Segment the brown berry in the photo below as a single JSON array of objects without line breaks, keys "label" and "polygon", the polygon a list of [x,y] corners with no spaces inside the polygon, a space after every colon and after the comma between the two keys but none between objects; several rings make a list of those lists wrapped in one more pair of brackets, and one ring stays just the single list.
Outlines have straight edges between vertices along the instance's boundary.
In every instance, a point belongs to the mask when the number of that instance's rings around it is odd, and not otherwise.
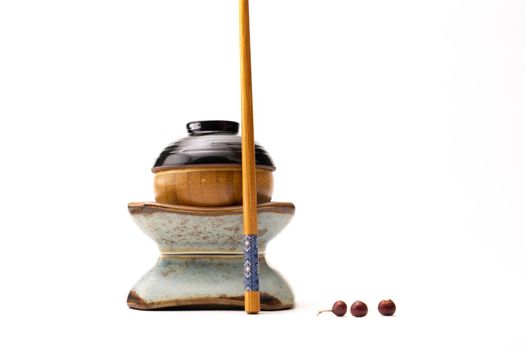
[{"label": "brown berry", "polygon": [[392,316],[395,312],[396,310],[396,306],[394,302],[390,299],[386,300],[382,300],[378,305],[378,310],[382,315],[387,316]]},{"label": "brown berry", "polygon": [[358,317],[363,317],[367,315],[368,310],[367,306],[364,302],[357,300],[359,301],[355,301],[351,306],[350,311],[353,316]]},{"label": "brown berry", "polygon": [[324,312],[328,312],[330,311],[336,315],[336,316],[341,317],[345,315],[347,311],[347,304],[343,301],[339,300],[334,303],[331,310],[323,310],[319,311],[317,315],[318,315]]}]

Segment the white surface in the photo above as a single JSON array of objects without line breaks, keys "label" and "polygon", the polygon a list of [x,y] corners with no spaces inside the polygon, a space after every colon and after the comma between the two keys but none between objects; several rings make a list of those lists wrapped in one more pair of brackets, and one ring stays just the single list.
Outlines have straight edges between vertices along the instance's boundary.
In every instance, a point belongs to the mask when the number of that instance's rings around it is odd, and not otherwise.
[{"label": "white surface", "polygon": [[[185,134],[184,124],[192,119],[239,119],[237,1],[1,1],[0,6],[0,77],[1,227],[0,244],[2,349],[62,348],[245,348],[253,336],[254,347],[365,348],[524,349],[525,210],[525,3],[521,1],[396,1],[277,0],[251,1],[256,137],[272,155],[278,167],[274,200],[294,201],[298,212],[289,227],[268,249],[269,262],[287,277],[296,291],[297,309],[251,317],[239,312],[140,312],[127,309],[125,301],[129,288],[155,261],[158,254],[155,244],[140,232],[127,213],[127,201],[153,200],[151,163],[164,146]],[[335,299],[367,301],[371,311],[364,319],[315,316],[317,309],[330,307]],[[395,318],[380,318],[374,307],[381,298],[393,298],[399,307]]]}]

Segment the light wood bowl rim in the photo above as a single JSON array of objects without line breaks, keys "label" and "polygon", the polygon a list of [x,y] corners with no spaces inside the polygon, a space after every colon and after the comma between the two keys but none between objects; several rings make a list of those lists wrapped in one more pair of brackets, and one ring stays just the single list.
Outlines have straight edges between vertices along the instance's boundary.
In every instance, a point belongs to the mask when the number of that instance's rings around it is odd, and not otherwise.
[{"label": "light wood bowl rim", "polygon": [[[177,172],[178,171],[184,172],[191,171],[242,171],[242,168],[240,164],[195,164],[193,165],[184,165],[164,166],[154,167],[150,170],[156,174],[163,173],[169,171]],[[259,166],[255,166],[257,171],[268,171],[272,172],[276,170],[276,167],[266,166]]]}]

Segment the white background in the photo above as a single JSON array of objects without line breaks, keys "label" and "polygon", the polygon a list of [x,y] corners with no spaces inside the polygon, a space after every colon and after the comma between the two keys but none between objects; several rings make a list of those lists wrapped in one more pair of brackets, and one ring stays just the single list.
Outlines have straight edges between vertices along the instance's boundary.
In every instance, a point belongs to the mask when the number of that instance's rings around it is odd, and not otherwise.
[{"label": "white background", "polygon": [[[140,312],[128,309],[124,301],[133,283],[156,262],[157,246],[139,231],[127,213],[127,202],[153,200],[151,165],[165,145],[184,136],[186,121],[208,119],[240,120],[237,1],[216,0],[156,1],[0,1],[0,150],[1,154],[0,287],[0,348],[128,348],[331,348],[524,349],[525,239],[525,1],[443,1],[251,0],[253,75],[256,138],[270,152],[276,164],[274,200],[295,202],[296,218],[268,249],[268,261],[285,275],[295,290],[297,306],[294,310],[249,316],[237,311]],[[366,318],[315,316],[317,310],[330,307],[336,299],[367,301],[370,311]],[[381,298],[392,298],[398,305],[397,317],[380,317],[375,307]]]}]

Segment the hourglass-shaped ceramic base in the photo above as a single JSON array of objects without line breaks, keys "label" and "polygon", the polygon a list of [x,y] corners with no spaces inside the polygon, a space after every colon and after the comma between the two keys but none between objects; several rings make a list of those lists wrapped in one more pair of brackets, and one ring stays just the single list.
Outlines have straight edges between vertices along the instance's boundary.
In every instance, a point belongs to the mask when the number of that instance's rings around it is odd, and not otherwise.
[{"label": "hourglass-shaped ceramic base", "polygon": [[[243,271],[242,206],[213,208],[180,206],[151,203],[129,203],[129,211],[140,228],[158,244],[161,254],[156,264],[134,286],[128,296],[128,307],[145,310],[182,307],[189,308],[218,308],[241,309],[244,304]],[[295,210],[292,203],[267,203],[258,205],[259,248],[259,266],[261,301],[261,310],[279,310],[293,308],[294,298],[291,288],[281,275],[267,264],[264,254],[267,243],[281,231],[292,218]]]}]

